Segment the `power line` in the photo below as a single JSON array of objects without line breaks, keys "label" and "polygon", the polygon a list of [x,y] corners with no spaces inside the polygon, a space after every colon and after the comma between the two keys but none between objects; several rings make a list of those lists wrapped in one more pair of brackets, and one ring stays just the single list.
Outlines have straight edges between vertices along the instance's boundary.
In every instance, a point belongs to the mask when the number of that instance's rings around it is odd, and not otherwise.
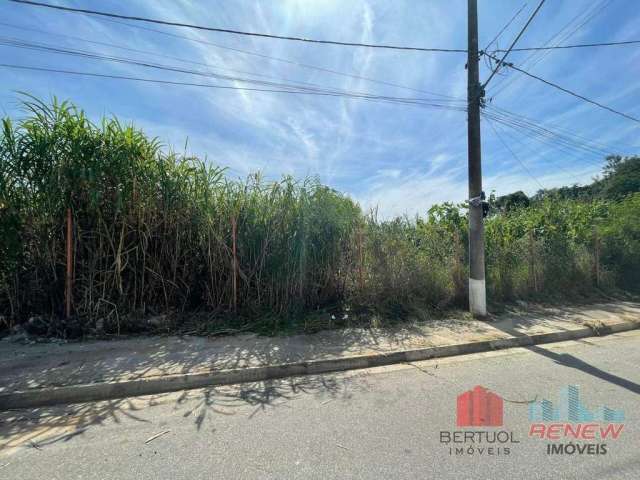
[{"label": "power line", "polygon": [[[494,121],[508,127],[516,133],[524,134],[527,137],[540,143],[555,149],[581,163],[586,163],[599,170],[602,168],[603,156],[599,156],[597,161],[592,161],[589,157],[585,157],[584,154],[569,148],[565,143],[556,141],[551,137],[540,134],[532,130],[524,129],[516,125],[494,118]],[[556,167],[566,171],[561,165],[559,160],[555,159]],[[536,155],[546,156],[548,152],[535,151]],[[513,137],[523,145],[525,144],[516,137]]]},{"label": "power line", "polygon": [[[621,112],[610,107],[588,98],[582,95],[565,88],[557,84],[530,73],[510,63],[505,63],[505,65],[517,71],[537,80],[562,91],[582,100],[597,106],[608,111],[636,122],[640,123],[640,119],[634,117],[623,112]],[[497,61],[499,61],[494,55],[486,54],[491,58]]]},{"label": "power line", "polygon": [[[241,35],[306,42],[360,47],[437,52],[466,53],[466,49],[454,49],[419,47],[389,45],[383,44],[370,44],[354,42],[345,42],[329,40],[309,39],[310,38],[284,36],[255,32],[250,32],[180,23],[134,16],[129,16],[105,12],[61,6],[26,0],[8,0],[17,3],[55,9],[64,11],[109,17],[135,21],[139,21],[159,24]],[[542,47],[527,47],[493,50],[493,53],[549,50],[611,46],[616,46],[640,44],[640,40],[630,40],[626,41],[589,43],[562,46]],[[521,7],[485,48],[485,52],[513,22],[526,6],[524,3]]]},{"label": "power line", "polygon": [[587,153],[599,156],[605,156],[611,153],[612,149],[609,146],[601,145],[588,141],[584,138],[572,132],[565,131],[564,133],[555,127],[551,129],[544,126],[535,121],[523,116],[515,114],[506,110],[492,107],[487,113],[488,106],[484,111],[495,120],[500,120],[509,125],[513,126],[551,138],[555,141],[560,141],[564,144],[572,148],[580,150]]},{"label": "power line", "polygon": [[[640,44],[640,40],[627,40],[629,41],[610,42],[592,43],[576,44],[560,46],[535,47],[531,47],[515,48],[511,50],[512,52],[527,51],[539,51],[552,50],[565,49],[586,48],[591,47],[614,46],[620,46],[629,45]],[[497,49],[492,52],[494,53],[503,52],[506,50],[500,49]]]},{"label": "power line", "polygon": [[77,36],[69,35],[23,26],[0,22],[0,25],[16,29],[64,38],[96,45],[102,46],[153,56],[174,60],[185,63],[204,66],[211,68],[249,75],[283,81],[312,85],[315,84],[294,80],[284,79],[270,76],[254,72],[249,72],[216,66],[203,62],[185,59],[183,58],[145,50],[142,50],[112,43],[92,40]]},{"label": "power line", "polygon": [[220,80],[235,81],[272,86],[284,86],[291,89],[300,89],[317,90],[314,88],[309,88],[296,84],[284,84],[218,74],[211,72],[192,70],[180,67],[140,61],[124,57],[120,57],[104,55],[84,50],[59,48],[37,43],[27,42],[21,40],[7,39],[0,37],[0,45],[46,52],[92,59],[120,63],[172,72],[202,76],[215,78]]},{"label": "power line", "polygon": [[[205,76],[228,81],[236,81],[264,86],[284,88],[288,90],[301,90],[330,93],[337,95],[353,95],[373,97],[368,93],[326,89],[323,85],[313,84],[307,84],[318,88],[311,88],[297,84],[288,84],[260,81],[252,79],[215,74],[210,72],[194,71],[176,67],[137,61],[125,58],[106,56],[80,50],[69,50],[52,47],[45,45],[15,41],[11,40],[5,44],[22,48],[28,48],[62,54],[74,55],[87,58],[112,61],[168,71]],[[612,150],[609,146],[601,145],[609,151],[596,147],[591,147],[585,138],[569,133],[569,137],[560,135],[554,130],[545,129],[526,117],[519,116],[500,108],[489,105],[485,108],[495,112],[491,114],[493,119],[503,122],[507,122],[510,126],[535,132],[534,134],[561,140],[563,145],[570,146],[601,156],[610,154]],[[399,101],[416,103],[425,102],[438,102],[442,105],[443,101],[424,98],[403,98]],[[388,97],[377,95],[376,98],[387,101],[398,101],[398,97]],[[598,142],[590,142],[595,146]]]},{"label": "power line", "polygon": [[[543,153],[539,151],[536,152],[531,146],[530,143],[526,143],[515,135],[511,135],[505,130],[503,130],[508,139],[512,139],[519,143],[523,147],[524,147],[534,156],[541,156],[546,154],[546,152]],[[563,171],[568,174],[568,176],[572,177],[579,182],[579,177],[570,171],[565,168],[560,162],[556,162],[556,166]],[[574,159],[576,158],[574,155]]]},{"label": "power line", "polygon": [[574,158],[601,168],[602,159],[612,153],[612,150],[606,151],[599,150],[585,143],[581,143],[571,137],[547,129],[534,123],[529,123],[509,116],[505,116],[499,113],[483,111],[482,115],[495,121],[527,137],[558,149]]},{"label": "power line", "polygon": [[102,18],[102,20],[132,28],[151,32],[200,44],[212,46],[218,48],[248,55],[293,65],[302,68],[314,70],[348,78],[352,78],[382,85],[390,86],[420,93],[424,93],[445,98],[460,100],[461,99],[452,96],[420,89],[413,88],[408,86],[365,76],[347,73],[324,67],[296,61],[289,59],[268,55],[253,51],[231,47],[208,41],[185,36],[147,27],[141,25],[137,25],[106,18]]},{"label": "power line", "polygon": [[346,42],[330,40],[323,40],[300,37],[278,35],[219,28],[149,18],[145,17],[133,16],[112,13],[86,9],[81,9],[38,2],[27,0],[8,0],[16,3],[65,11],[135,21],[143,22],[215,32],[247,36],[303,42],[309,43],[372,48],[399,50],[433,52],[466,53],[467,49],[454,49],[434,48],[403,46],[380,44],[370,44],[355,42]]},{"label": "power line", "polygon": [[218,89],[259,92],[313,95],[331,97],[341,97],[377,101],[389,103],[397,103],[437,108],[464,112],[467,108],[430,103],[417,98],[389,97],[365,94],[359,94],[343,92],[299,90],[281,89],[266,89],[209,84],[153,79],[137,77],[70,70],[0,63],[0,68],[6,68],[26,70],[84,76],[134,81],[147,83],[198,87]]},{"label": "power line", "polygon": [[[542,46],[550,46],[554,41],[553,45],[559,45],[568,38],[575,33],[576,29],[571,32],[564,34],[572,25],[582,19],[587,21],[595,15],[594,12],[604,5],[607,0],[601,0],[600,4],[591,6],[584,11],[581,11],[568,22],[558,31],[546,40]],[[533,61],[532,66],[542,61],[545,54],[549,54],[551,52],[546,52],[534,51],[529,54],[521,64],[522,68],[529,68],[529,64]],[[493,97],[505,90],[520,79],[522,77],[511,77],[495,86]],[[586,24],[583,21],[582,25]]]},{"label": "power line", "polygon": [[497,137],[504,146],[518,162],[528,175],[539,185],[542,190],[545,190],[545,187],[541,183],[531,172],[524,163],[515,153],[503,139],[491,121],[487,118],[489,124],[495,133]]},{"label": "power line", "polygon": [[[107,56],[84,50],[75,49],[71,50],[40,43],[29,42],[25,40],[6,37],[0,37],[0,44],[21,48],[50,51],[60,54],[76,55],[90,58],[129,63],[154,68],[164,68],[182,73],[211,76],[228,80],[241,81],[255,81],[251,79],[243,79],[236,77],[227,77],[209,72],[201,72],[166,66],[158,64],[150,64],[122,57]],[[228,68],[223,68],[206,63],[169,55],[126,47],[105,42],[99,42],[85,39],[81,37],[59,34],[36,29],[25,28],[25,30],[74,39],[93,44],[106,46],[123,50],[171,59],[184,63],[199,65],[207,67],[280,81],[289,82],[287,86],[309,86],[323,88],[328,88],[316,83],[285,79],[257,73],[240,71]],[[458,102],[462,104],[464,100],[451,99],[446,100],[434,99],[428,99],[440,102]],[[404,87],[407,89],[439,96],[430,92]],[[0,22],[0,25],[4,25],[19,29],[24,28]]]},{"label": "power line", "polygon": [[504,62],[511,50],[515,45],[539,11],[545,2],[547,0],[541,0],[538,6],[534,11],[526,23],[513,41],[509,48],[505,53],[502,58],[497,64],[495,68],[492,72],[489,77],[484,83],[481,88],[484,89],[491,80],[495,75]]},{"label": "power line", "polygon": [[[492,44],[497,41],[504,31],[509,27],[522,11],[526,8],[527,4],[525,2],[520,8],[502,28],[495,36],[485,47],[481,52],[488,51]],[[490,71],[492,68],[489,57],[484,57],[485,64]],[[494,52],[495,54],[495,49]]]},{"label": "power line", "polygon": [[[496,35],[487,45],[484,49],[484,51],[487,51],[490,47],[502,34],[512,23],[519,15],[524,9],[527,5],[525,2],[520,8],[513,16]],[[493,52],[503,51],[498,49]]]},{"label": "power line", "polygon": [[[590,145],[578,141],[568,136],[557,133],[534,123],[530,123],[493,112],[489,112],[483,111],[482,115],[510,128],[524,134],[529,137],[534,138],[557,147],[565,151],[575,152],[579,152],[583,155],[590,155],[596,158],[600,159],[610,154],[611,151],[600,150]],[[593,162],[590,157],[582,157],[588,164]]]},{"label": "power line", "polygon": [[[545,127],[555,134],[563,134],[577,142],[592,146],[607,155],[613,152],[617,152],[620,147],[625,147],[630,151],[640,149],[640,146],[634,145],[626,145],[616,141],[616,147],[613,146],[576,133],[558,125],[545,122]],[[492,104],[487,104],[484,109],[494,110],[500,113],[527,123],[530,125],[538,125],[540,122],[524,115],[515,113]]]},{"label": "power line", "polygon": [[[319,92],[325,95],[338,96],[342,96],[350,98],[363,98],[369,100],[378,100],[386,102],[407,103],[432,106],[440,108],[448,108],[442,105],[427,104],[423,103],[434,100],[421,98],[410,98],[388,97],[371,95],[367,93],[355,92],[334,91],[328,90],[307,89],[307,90]],[[235,77],[228,77],[212,74],[209,72],[196,72],[188,70],[174,68],[156,64],[143,64],[143,66],[149,66],[153,68],[167,69],[173,71],[177,71],[181,73],[196,74],[196,75],[213,76],[225,80],[239,81],[252,83],[256,83],[260,85],[277,86],[287,90],[248,89],[245,90],[263,91],[287,93],[302,93],[290,91],[294,89],[299,90],[304,88],[297,85],[287,84],[275,84],[268,82],[258,82],[254,80],[246,79]],[[83,56],[88,56],[94,58],[116,61],[132,62],[132,60],[113,57],[98,56],[90,52],[74,51],[56,52],[59,53],[65,53]],[[140,79],[129,77],[121,77],[124,79],[144,81],[156,81],[152,79]],[[544,133],[538,131],[536,135],[551,135],[554,133],[543,128]],[[214,89],[216,86],[212,85],[190,84],[194,86],[208,86]],[[531,128],[521,123],[516,127],[521,129],[526,128]],[[306,83],[307,85],[311,85],[323,88],[321,85]],[[187,84],[187,82],[168,82],[178,84]],[[181,61],[189,62],[190,61],[174,57],[168,58],[175,58]],[[84,72],[66,72],[81,75]],[[38,49],[42,48],[49,49],[52,47],[44,47],[37,45]],[[567,140],[563,139],[562,145],[566,145]],[[76,37],[70,37],[85,41],[89,41]],[[86,75],[100,76],[100,74],[88,74]],[[138,51],[144,53],[151,54],[151,52]],[[601,151],[600,155],[609,153]],[[456,108],[460,111],[463,111],[463,108]],[[134,27],[123,22],[122,24]],[[141,65],[141,62],[137,62],[136,65]],[[100,44],[105,42],[92,42]],[[145,27],[134,26],[137,28],[143,28]],[[181,37],[186,39],[193,40],[186,37]],[[155,31],[159,33],[166,33],[159,31]],[[134,48],[128,50],[136,51]],[[351,76],[348,73],[343,75]],[[585,145],[580,148],[587,148]],[[409,87],[399,87],[411,89]],[[112,46],[110,43],[105,45]],[[191,63],[201,63],[199,62],[190,62]],[[111,77],[118,78],[116,75]],[[127,48],[125,47],[116,47],[119,48]],[[20,69],[20,66],[15,67]],[[218,86],[222,88],[224,86]],[[258,74],[258,76],[263,76]],[[376,81],[371,79],[371,81]],[[454,110],[454,108],[449,109]]]},{"label": "power line", "polygon": [[[590,8],[577,14],[556,33],[547,40],[543,46],[548,46],[553,42],[555,42],[553,46],[557,46],[568,39],[587,24],[608,7],[612,0],[603,0],[598,4],[594,5]],[[552,51],[533,51],[522,63],[521,68],[531,68],[541,62]],[[499,89],[492,96],[494,97],[502,92],[517,82],[518,78],[511,78],[499,84]],[[576,22],[581,22],[577,26],[573,26]],[[574,28],[566,33],[569,28]]]},{"label": "power line", "polygon": [[[552,136],[540,135],[533,129],[522,128],[518,125],[507,122],[501,122],[497,120],[495,121],[501,123],[503,127],[508,127],[512,130],[514,134],[512,138],[528,149],[535,155],[545,156],[547,152],[535,151],[529,144],[533,141],[538,141],[552,148],[555,148],[576,160],[580,160],[600,168],[601,164],[601,159],[607,154],[600,154],[587,150],[585,151],[581,148],[570,148],[565,142],[559,141]],[[527,144],[515,134],[516,133],[521,133],[530,140]],[[596,156],[600,160],[596,161],[592,161],[584,153]],[[558,168],[562,168],[558,161]]]},{"label": "power line", "polygon": [[[102,18],[102,20],[136,29],[148,31],[155,33],[188,41],[248,55],[284,63],[307,69],[318,71],[348,78],[352,78],[378,84],[454,100],[461,102],[465,102],[465,100],[448,95],[421,89],[417,89],[404,85],[364,76],[342,72],[335,70],[279,57],[272,56],[252,51],[227,46],[208,41],[175,34],[151,28],[119,21],[107,18]],[[59,36],[94,44],[103,45],[126,50],[169,58],[188,63],[207,65],[201,62],[195,62],[181,59],[163,54],[148,52],[108,43],[89,40],[79,37],[61,34],[27,27],[23,27],[6,23],[0,22],[0,25],[18,29],[23,29],[49,35]],[[251,75],[269,78],[273,78],[265,75],[254,73],[248,73]],[[220,69],[222,67],[214,67]],[[232,71],[232,69],[225,69]]]},{"label": "power line", "polygon": [[[174,66],[140,61],[124,57],[120,57],[104,55],[84,50],[70,49],[48,46],[50,45],[27,42],[21,40],[7,39],[0,37],[0,45],[22,48],[59,54],[75,56],[97,60],[101,60],[138,66],[166,71],[216,78],[217,80],[234,81],[269,86],[285,87],[289,89],[318,91],[318,88],[309,88],[299,84],[285,84],[225,75],[204,71],[192,70]],[[315,84],[307,84],[322,89],[325,87]]]},{"label": "power line", "polygon": [[[219,80],[240,82],[269,87],[285,88],[288,90],[299,90],[303,91],[331,93],[338,95],[355,95],[359,96],[374,97],[368,93],[329,89],[321,85],[315,84],[307,84],[313,87],[310,87],[299,84],[291,84],[258,80],[218,74],[211,72],[193,70],[167,65],[139,61],[123,57],[117,57],[97,54],[97,53],[80,50],[73,50],[54,47],[42,44],[32,43],[21,41],[16,41],[12,39],[6,40],[0,37],[0,45],[6,45],[20,48],[24,48],[87,58],[127,64],[166,71],[209,77],[215,78]],[[404,98],[403,101],[424,102],[439,102],[439,104],[446,103],[445,101],[425,98]],[[394,101],[400,97],[392,97],[376,95],[375,98]]]},{"label": "power line", "polygon": [[[522,179],[517,179],[504,183],[500,181],[498,186],[498,181],[503,178],[509,177],[513,177],[514,173],[502,173],[494,177],[491,177],[491,186],[486,188],[489,191],[505,191],[510,190],[512,185],[522,186]],[[589,175],[593,181],[594,173],[592,170],[586,170],[581,173],[570,174],[570,175],[559,177],[554,176],[553,180],[564,181],[570,179],[576,180],[572,185],[583,186],[587,183],[580,179]],[[563,187],[551,187],[547,189],[550,190]],[[508,195],[508,193],[504,193],[499,196]]]}]

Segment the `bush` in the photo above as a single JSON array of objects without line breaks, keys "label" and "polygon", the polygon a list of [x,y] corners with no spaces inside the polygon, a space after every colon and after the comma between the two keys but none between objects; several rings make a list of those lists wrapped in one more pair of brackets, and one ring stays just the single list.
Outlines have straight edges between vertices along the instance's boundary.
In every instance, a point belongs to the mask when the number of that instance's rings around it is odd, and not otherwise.
[{"label": "bush", "polygon": [[602,239],[602,251],[601,258],[602,262],[615,276],[615,282],[627,289],[636,291],[640,290],[640,222],[638,217],[640,210],[640,193],[634,193],[610,205],[608,215],[600,224],[599,229]]}]

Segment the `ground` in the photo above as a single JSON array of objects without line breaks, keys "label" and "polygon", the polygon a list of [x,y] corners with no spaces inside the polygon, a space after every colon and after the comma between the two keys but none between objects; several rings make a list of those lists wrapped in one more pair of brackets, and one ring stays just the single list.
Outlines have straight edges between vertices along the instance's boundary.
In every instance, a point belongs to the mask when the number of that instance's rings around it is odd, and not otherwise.
[{"label": "ground", "polygon": [[[334,374],[302,377],[121,400],[2,413],[0,467],[2,478],[92,479],[133,478],[209,479],[214,478],[447,478],[640,479],[638,398],[640,390],[640,330],[603,337]],[[608,451],[603,455],[547,455],[545,439],[529,438],[528,401],[545,399],[555,400],[566,385],[579,385],[583,403],[592,410],[603,404],[625,412],[624,428],[619,438],[606,440]],[[456,427],[456,396],[479,384],[504,397],[504,425],[497,429],[512,432],[517,443],[509,444],[510,454],[450,454],[449,445],[440,443],[440,431],[481,429]]]}]

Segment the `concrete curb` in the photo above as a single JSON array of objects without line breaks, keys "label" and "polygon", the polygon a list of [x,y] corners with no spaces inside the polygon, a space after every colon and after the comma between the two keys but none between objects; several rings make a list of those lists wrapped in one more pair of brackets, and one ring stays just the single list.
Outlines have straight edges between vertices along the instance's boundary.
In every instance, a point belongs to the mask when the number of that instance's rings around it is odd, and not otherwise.
[{"label": "concrete curb", "polygon": [[0,410],[40,407],[61,404],[107,400],[213,386],[252,382],[295,376],[336,372],[468,354],[511,348],[565,341],[594,336],[601,336],[640,328],[640,322],[623,322],[595,327],[587,326],[575,329],[492,340],[385,353],[381,353],[322,360],[316,360],[250,368],[159,376],[119,382],[84,384],[61,387],[44,388],[0,394]]}]

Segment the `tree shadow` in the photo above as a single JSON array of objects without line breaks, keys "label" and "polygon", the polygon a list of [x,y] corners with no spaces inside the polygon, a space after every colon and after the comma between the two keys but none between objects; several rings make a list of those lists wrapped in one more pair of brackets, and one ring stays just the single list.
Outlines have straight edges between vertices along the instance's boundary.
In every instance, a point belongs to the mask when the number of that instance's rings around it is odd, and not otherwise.
[{"label": "tree shadow", "polygon": [[289,402],[308,394],[327,401],[348,400],[355,391],[368,391],[369,386],[365,375],[340,375],[330,374],[287,378],[169,393],[104,401],[34,408],[25,410],[11,410],[0,412],[0,454],[10,454],[21,447],[41,449],[49,445],[73,440],[91,429],[109,424],[121,424],[124,420],[150,424],[157,423],[153,408],[163,405],[173,405],[173,411],[185,419],[193,420],[194,432],[201,432],[208,421],[215,430],[216,416],[244,414],[250,419],[268,409],[290,407]]}]

